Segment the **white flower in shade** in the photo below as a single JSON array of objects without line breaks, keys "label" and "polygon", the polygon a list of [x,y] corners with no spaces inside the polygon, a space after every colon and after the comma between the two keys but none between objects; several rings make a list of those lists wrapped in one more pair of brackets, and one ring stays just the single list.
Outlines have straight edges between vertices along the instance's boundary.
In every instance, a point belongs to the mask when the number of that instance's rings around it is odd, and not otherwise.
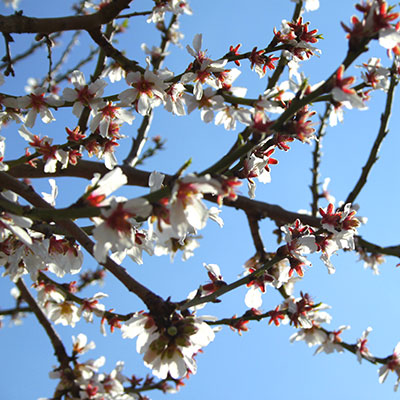
[{"label": "white flower in shade", "polygon": [[185,105],[186,105],[184,93],[185,89],[184,85],[181,83],[175,83],[170,86],[166,91],[165,102],[165,109],[175,115],[181,116],[186,115]]},{"label": "white flower in shade", "polygon": [[183,239],[178,239],[174,237],[175,232],[171,226],[165,226],[162,233],[159,231],[154,231],[153,239],[155,240],[154,247],[154,255],[158,256],[167,255],[169,254],[172,263],[179,249],[182,253],[181,257],[182,261],[187,261],[190,257],[194,256],[194,250],[200,246],[198,239],[202,237],[200,236],[193,237],[195,236],[188,235]]},{"label": "white flower in shade", "polygon": [[[271,285],[272,287],[275,278],[267,272],[264,271],[247,283],[248,290],[245,296],[245,303],[248,308],[252,308],[257,309],[261,307],[262,303],[262,295],[266,290],[266,286]],[[256,272],[262,265],[262,264],[257,256],[255,256],[248,259],[244,265],[245,271],[245,275],[249,275]]]},{"label": "white flower in shade", "polygon": [[175,231],[178,238],[184,238],[187,233],[195,233],[196,231],[204,228],[209,217],[209,211],[202,201],[203,195],[207,193],[217,195],[221,193],[221,186],[219,182],[208,175],[197,177],[193,175],[189,175],[176,182],[172,190],[171,199],[169,206],[170,214],[170,221],[171,225]]},{"label": "white flower in shade", "polygon": [[51,187],[51,193],[47,193],[43,192],[41,193],[44,200],[54,207],[55,205],[55,200],[58,194],[58,188],[55,180],[53,179],[49,179],[49,183]]},{"label": "white flower in shade", "polygon": [[213,329],[199,317],[190,316],[184,317],[178,314],[172,316],[168,326],[158,327],[151,316],[144,314],[136,313],[131,319],[127,321],[121,329],[123,338],[133,338],[137,336],[137,341],[136,346],[138,353],[143,354],[144,363],[147,367],[151,368],[154,375],[161,379],[166,379],[169,375],[174,379],[178,379],[184,376],[189,372],[196,373],[197,366],[194,357],[199,350],[207,345],[214,339],[215,335]]},{"label": "white flower in shade", "polygon": [[158,190],[161,189],[163,180],[164,180],[165,176],[165,175],[159,172],[155,171],[154,171],[150,174],[149,178],[149,182],[150,192],[153,192]]},{"label": "white flower in shade", "polygon": [[108,67],[106,67],[101,75],[101,77],[108,77],[111,82],[113,83],[121,80],[125,78],[126,74],[125,70],[118,64],[116,62],[112,62]]},{"label": "white flower in shade", "polygon": [[167,86],[161,78],[147,68],[143,75],[141,72],[131,72],[127,74],[126,81],[128,85],[132,86],[132,88],[126,90],[119,94],[118,96],[122,106],[128,106],[133,105],[138,113],[142,115],[148,115],[151,109],[158,106],[163,103],[165,98],[165,90]]},{"label": "white flower in shade", "polygon": [[78,308],[73,302],[65,300],[65,301],[60,303],[50,302],[46,303],[45,307],[45,311],[48,318],[56,324],[61,324],[64,326],[68,326],[75,327],[75,325],[80,319],[78,312]]},{"label": "white flower in shade", "polygon": [[43,241],[43,246],[48,246],[47,256],[44,260],[48,269],[59,277],[63,277],[66,273],[71,274],[75,274],[79,273],[82,267],[83,259],[83,254],[80,249],[79,245],[71,241],[56,235]]},{"label": "white flower in shade", "polygon": [[[31,235],[27,232],[27,228],[28,228],[32,225],[32,221],[26,217],[18,216],[2,211],[0,214],[0,240],[3,241],[7,239],[11,235],[15,235],[17,239],[21,240],[25,245],[32,245],[32,239]],[[18,196],[12,192],[8,191],[2,193],[5,198],[9,201],[16,202]]]},{"label": "white flower in shade", "polygon": [[72,72],[70,81],[74,85],[74,89],[69,88],[65,88],[63,92],[63,97],[66,101],[74,103],[73,108],[73,114],[79,118],[84,108],[88,107],[92,110],[96,110],[105,106],[106,104],[101,97],[106,83],[103,79],[98,79],[94,82],[87,85],[83,73],[76,70]]},{"label": "white flower in shade", "polygon": [[93,231],[93,237],[97,240],[94,249],[94,255],[97,261],[101,263],[105,261],[109,250],[113,252],[123,252],[135,246],[136,235],[136,228],[137,223],[134,217],[138,217],[146,218],[150,215],[152,208],[149,202],[143,198],[139,198],[126,201],[125,203],[119,203],[113,198],[109,209],[102,212],[102,218],[94,218],[96,226]]},{"label": "white flower in shade", "polygon": [[54,284],[50,283],[46,283],[42,281],[38,281],[33,286],[37,291],[37,299],[40,305],[44,307],[48,301],[58,303],[62,303],[65,299],[64,295]]},{"label": "white flower in shade", "polygon": [[44,167],[44,172],[49,173],[55,173],[57,166],[57,162],[60,162],[62,164],[61,168],[66,168],[68,164],[68,152],[61,149],[59,149],[57,145],[52,145],[52,138],[45,137],[41,138],[37,135],[32,134],[24,125],[18,131],[21,136],[39,153],[42,154],[43,160],[45,164]]},{"label": "white flower in shade", "polygon": [[64,101],[52,95],[45,97],[46,92],[46,88],[42,87],[38,87],[33,90],[29,95],[22,97],[18,99],[18,107],[24,109],[30,109],[26,117],[25,124],[28,127],[32,128],[35,123],[37,115],[39,114],[43,122],[47,124],[55,120],[53,115],[49,108],[50,107],[56,108],[64,104]]},{"label": "white flower in shade", "polygon": [[246,125],[251,119],[252,112],[248,109],[235,106],[226,106],[218,111],[215,118],[215,125],[224,125],[225,130],[236,130],[236,120]]},{"label": "white flower in shade", "polygon": [[93,359],[85,361],[84,363],[76,363],[75,365],[74,372],[75,376],[79,376],[82,380],[88,380],[92,378],[105,363],[105,358],[106,357],[102,356],[95,360],[93,360]]}]

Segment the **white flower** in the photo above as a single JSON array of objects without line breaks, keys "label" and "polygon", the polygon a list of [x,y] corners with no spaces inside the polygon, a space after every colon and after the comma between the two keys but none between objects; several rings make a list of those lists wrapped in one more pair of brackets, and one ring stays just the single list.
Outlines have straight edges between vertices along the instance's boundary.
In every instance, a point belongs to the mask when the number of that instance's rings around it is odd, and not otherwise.
[{"label": "white flower", "polygon": [[56,108],[63,105],[64,101],[52,95],[45,98],[46,88],[42,87],[37,87],[28,95],[22,97],[18,99],[18,107],[24,109],[30,109],[26,117],[25,124],[28,127],[32,128],[34,125],[36,120],[37,114],[40,114],[42,121],[47,124],[55,120],[53,115],[49,108],[49,106]]},{"label": "white flower", "polygon": [[81,333],[76,336],[78,337],[72,336],[73,346],[73,351],[75,354],[79,354],[81,355],[92,349],[96,347],[94,342],[92,341],[89,343],[87,343],[87,337],[85,334]]},{"label": "white flower", "polygon": [[86,198],[86,202],[93,206],[103,206],[108,205],[110,201],[107,197],[116,190],[126,184],[128,180],[126,176],[122,171],[121,168],[117,167],[101,177],[100,173],[95,173],[90,185],[86,189],[86,193],[90,193]]},{"label": "white flower", "polygon": [[187,110],[189,114],[196,109],[201,109],[201,118],[204,122],[208,123],[212,121],[214,117],[214,111],[221,110],[224,106],[224,100],[222,96],[218,95],[216,91],[209,87],[204,90],[199,98],[185,94],[185,99],[187,106]]},{"label": "white flower", "polygon": [[148,115],[151,109],[156,107],[163,103],[165,98],[165,90],[167,86],[161,78],[147,68],[143,75],[141,72],[129,72],[126,78],[126,81],[128,85],[132,86],[132,88],[126,90],[119,94],[118,96],[122,106],[130,106],[132,103],[135,107],[136,111],[142,115]]},{"label": "white flower", "polygon": [[176,115],[182,116],[186,114],[185,105],[186,104],[184,95],[185,87],[181,82],[173,84],[167,89],[165,99],[165,109],[170,112]]},{"label": "white flower", "polygon": [[147,218],[151,212],[152,207],[148,201],[142,198],[127,200],[125,203],[119,203],[113,199],[108,210],[102,212],[102,218],[98,218],[94,219],[96,226],[93,232],[93,236],[96,240],[94,247],[94,255],[97,261],[101,263],[105,261],[108,251],[117,252],[124,252],[130,249],[136,245],[136,227],[137,223],[135,219],[136,216]]},{"label": "white flower", "polygon": [[158,327],[151,316],[137,313],[121,327],[123,338],[133,338],[138,336],[136,346],[139,353],[143,354],[144,363],[147,367],[151,368],[154,375],[161,379],[166,379],[169,375],[174,379],[179,379],[186,375],[189,371],[194,374],[197,368],[194,356],[201,348],[206,346],[213,340],[215,335],[213,329],[199,317],[183,317],[177,314],[172,317],[169,326]]},{"label": "white flower", "polygon": [[368,86],[372,86],[373,89],[380,89],[386,92],[389,88],[390,82],[390,70],[381,66],[380,63],[380,58],[373,57],[368,60],[368,63],[364,63],[357,67],[365,68],[366,72],[362,72],[362,77],[364,81]]},{"label": "white flower", "polygon": [[365,358],[370,361],[373,357],[366,346],[367,338],[372,329],[373,328],[369,327],[364,331],[363,331],[362,335],[358,340],[356,345],[357,347],[356,356],[357,354],[357,360],[361,363],[363,358]]},{"label": "white flower", "polygon": [[99,128],[100,135],[105,138],[113,135],[109,135],[109,129],[112,122],[116,124],[121,124],[125,122],[131,125],[135,117],[128,111],[120,107],[115,106],[111,103],[108,103],[105,107],[96,110],[92,110],[92,114],[94,116],[90,123],[90,127],[92,134]]},{"label": "white flower", "polygon": [[99,292],[90,298],[85,299],[79,308],[78,313],[79,317],[84,317],[87,322],[93,322],[93,314],[100,318],[102,318],[104,314],[105,309],[104,305],[99,303],[99,300],[108,296],[106,293]]},{"label": "white flower", "polygon": [[203,194],[209,193],[217,196],[221,190],[220,183],[208,175],[197,177],[193,175],[189,175],[176,182],[172,190],[171,199],[169,206],[170,214],[170,223],[178,238],[184,238],[187,233],[194,233],[198,230],[203,229],[209,216],[208,210],[202,201]]},{"label": "white flower", "polygon": [[44,260],[48,269],[59,277],[63,277],[66,273],[73,274],[79,273],[81,269],[83,261],[83,254],[80,249],[79,246],[64,238],[54,235],[50,239],[46,239],[42,244],[48,247],[47,256]]},{"label": "white flower", "polygon": [[339,352],[343,352],[344,350],[341,344],[340,344],[342,341],[340,337],[339,338],[340,333],[344,330],[350,329],[350,326],[347,326],[343,325],[338,328],[338,330],[330,333],[329,334],[324,342],[320,344],[320,345],[316,350],[314,354],[318,354],[322,352],[325,352],[326,354],[330,354],[334,352],[335,351]]},{"label": "white flower", "polygon": [[73,302],[65,300],[65,301],[61,303],[47,302],[45,306],[45,310],[48,318],[56,324],[61,324],[64,326],[68,326],[75,327],[75,325],[80,319],[78,312],[78,308]]},{"label": "white flower", "polygon": [[47,193],[43,192],[41,193],[44,200],[54,207],[55,205],[55,200],[58,194],[58,188],[55,180],[53,179],[49,179],[49,183],[51,187],[51,193]]},{"label": "white flower", "polygon": [[106,104],[101,97],[106,83],[103,79],[98,79],[94,82],[87,85],[83,73],[77,70],[72,71],[71,82],[74,86],[74,89],[69,88],[65,88],[63,92],[63,97],[66,101],[73,102],[73,114],[79,118],[84,108],[88,107],[92,110],[96,110],[105,106]]}]

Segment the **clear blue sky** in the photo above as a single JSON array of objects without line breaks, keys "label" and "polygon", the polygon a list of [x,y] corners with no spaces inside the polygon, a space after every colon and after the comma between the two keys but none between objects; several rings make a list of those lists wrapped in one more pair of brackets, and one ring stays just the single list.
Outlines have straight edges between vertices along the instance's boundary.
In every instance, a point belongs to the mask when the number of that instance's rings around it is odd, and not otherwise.
[{"label": "clear blue sky", "polygon": [[[312,400],[396,398],[393,390],[394,376],[390,375],[383,385],[378,384],[377,367],[364,361],[361,366],[351,353],[312,356],[314,351],[301,342],[290,345],[289,338],[295,331],[291,326],[275,327],[263,322],[249,324],[250,330],[241,337],[225,326],[197,358],[198,371],[175,396],[176,400],[189,399],[295,398]],[[387,257],[378,277],[364,269],[356,254],[342,252],[331,260],[336,267],[336,275],[329,275],[318,257],[312,258],[313,264],[296,288],[296,296],[302,291],[310,293],[314,299],[330,305],[333,319],[328,329],[335,329],[345,324],[352,327],[342,335],[345,342],[354,343],[368,325],[374,327],[368,342],[372,354],[382,357],[389,355],[400,338],[398,305],[400,300],[398,259]],[[271,41],[274,26],[279,29],[282,18],[290,20],[295,4],[289,1],[192,0],[193,16],[181,17],[182,48],[170,46],[171,55],[164,65],[175,72],[181,73],[192,59],[184,48],[198,32],[203,34],[203,47],[211,58],[218,58],[227,52],[230,45],[241,43],[244,52],[256,46],[261,48]],[[202,233],[201,245],[194,257],[182,264],[178,256],[172,265],[167,257],[145,257],[142,267],[129,262],[124,264],[136,279],[164,297],[180,300],[206,280],[203,262],[218,264],[226,281],[230,282],[243,272],[242,264],[255,253],[245,216],[234,209],[224,208],[221,215],[226,225],[222,230],[211,222]],[[8,400],[29,399],[51,396],[55,382],[48,379],[48,373],[56,362],[51,345],[32,315],[23,320],[22,326],[5,326],[0,331],[0,373],[1,397]],[[357,180],[376,135],[385,98],[383,92],[375,92],[366,111],[346,110],[344,123],[329,129],[323,143],[321,178],[331,177],[330,191],[338,201],[345,199]],[[361,206],[359,214],[368,217],[368,224],[358,229],[363,238],[382,245],[396,245],[399,241],[398,226],[399,178],[400,115],[397,95],[387,138],[382,145],[379,160],[357,201]],[[174,173],[189,157],[193,159],[191,171],[201,171],[225,153],[235,139],[236,132],[226,131],[222,127],[202,123],[198,112],[183,118],[173,117],[158,108],[149,136],[160,135],[167,140],[167,149],[145,163],[143,169]],[[296,143],[289,152],[275,153],[280,165],[272,166],[272,182],[264,186],[258,184],[255,199],[281,205],[291,211],[308,208],[311,201],[311,153],[313,146]],[[352,1],[322,1],[319,11],[305,13],[303,18],[325,38],[316,45],[323,53],[300,66],[312,84],[322,81],[338,68],[345,55],[347,43],[340,21],[347,23],[356,12]],[[82,320],[75,328],[56,326],[67,347],[71,345],[71,336],[83,332],[98,345],[82,359],[106,356],[105,372],[111,371],[118,360],[126,360],[125,372],[142,376],[150,372],[143,364],[132,340],[122,340],[119,332],[101,337],[98,320],[90,327]],[[131,20],[131,33],[117,44],[130,57],[145,61],[139,45],[144,41],[149,47],[159,44],[159,38],[152,25],[147,24],[143,16]],[[22,95],[28,77],[41,77],[47,67],[44,50],[16,69],[16,78],[9,78],[1,91]],[[104,303],[122,314],[142,309],[143,305],[109,275],[105,287],[98,289],[111,295]],[[204,313],[222,318],[244,313],[244,288],[222,297],[222,303],[204,308]],[[70,12],[69,2],[56,2],[21,0],[20,6],[26,16],[60,16]],[[250,71],[248,62],[243,60],[242,75],[235,83],[249,88],[249,98],[261,94],[268,82]],[[18,136],[16,126],[12,125],[0,134],[6,137],[6,160],[20,155],[24,141]],[[58,179],[60,191],[58,205],[63,206],[75,201],[76,180]],[[68,120],[63,117],[48,126],[37,122],[35,132],[51,136],[57,129],[61,138]],[[267,251],[276,250],[273,221],[265,220],[260,223]],[[357,66],[372,56],[382,57],[382,65],[389,67],[390,63],[383,50],[373,42],[370,51],[355,62]],[[13,303],[8,293],[12,286],[7,278],[0,280],[1,308],[9,308]],[[263,310],[272,309],[282,301],[279,295],[269,288],[264,296]],[[91,40],[82,32],[79,45],[71,55],[71,64],[85,51]],[[23,36],[14,35],[13,53],[18,54],[29,42]],[[132,11],[150,10],[152,1],[137,0],[132,3]],[[138,115],[133,126],[125,128],[125,135],[134,135],[141,121]],[[127,138],[116,156],[122,161],[129,147]],[[34,182],[39,191],[50,191],[46,181]],[[165,395],[156,392],[148,394],[153,400],[164,399]],[[355,74],[359,78],[359,70],[351,66],[346,75]],[[95,261],[86,257],[85,266],[95,267]],[[98,290],[89,287],[84,295],[93,295]],[[138,192],[131,187],[128,197],[136,197]],[[1,15],[12,11],[0,5]],[[242,194],[247,195],[247,188],[243,185]],[[84,68],[87,77],[91,69]]]}]

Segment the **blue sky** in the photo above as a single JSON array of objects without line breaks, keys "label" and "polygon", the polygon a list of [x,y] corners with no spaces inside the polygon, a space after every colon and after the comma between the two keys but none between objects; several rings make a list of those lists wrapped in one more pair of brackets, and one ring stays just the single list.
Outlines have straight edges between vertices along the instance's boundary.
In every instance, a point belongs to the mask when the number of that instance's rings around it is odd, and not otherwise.
[{"label": "blue sky", "polygon": [[[261,398],[338,399],[393,399],[400,394],[393,392],[394,376],[390,375],[383,385],[378,384],[377,367],[364,361],[361,366],[351,353],[312,356],[315,349],[309,349],[303,342],[291,344],[288,338],[296,331],[289,326],[273,327],[264,321],[249,324],[250,329],[241,336],[225,327],[197,358],[198,371],[175,396],[176,400]],[[306,271],[304,279],[297,285],[295,293],[308,292],[314,299],[330,305],[333,319],[328,329],[336,329],[341,325],[352,325],[343,335],[344,340],[353,344],[368,326],[374,327],[368,342],[372,354],[382,357],[391,354],[400,337],[398,304],[400,299],[398,287],[400,270],[396,269],[397,259],[388,256],[379,277],[364,269],[356,254],[342,252],[332,259],[337,274],[330,275],[318,257],[311,258],[313,266]],[[203,33],[203,47],[211,58],[218,58],[227,52],[230,45],[241,43],[244,52],[270,43],[274,26],[279,29],[282,19],[290,20],[295,4],[288,0],[243,2],[238,0],[198,1],[192,0],[193,16],[181,17],[182,48],[170,46],[171,55],[163,65],[180,74],[192,59],[185,49],[197,33]],[[255,253],[245,216],[234,209],[223,208],[224,229],[210,222],[202,233],[201,245],[194,257],[182,264],[178,254],[173,264],[168,257],[145,257],[142,267],[127,261],[124,265],[136,279],[164,297],[180,300],[207,280],[202,262],[218,264],[226,281],[231,282],[243,272],[242,264]],[[56,362],[50,343],[33,316],[27,316],[21,326],[5,326],[0,332],[0,382],[3,398],[8,400],[29,399],[51,396],[55,382],[48,379],[48,373]],[[323,143],[321,178],[331,177],[330,191],[338,201],[345,199],[357,180],[379,128],[379,119],[386,98],[382,92],[375,92],[366,111],[346,110],[344,123],[329,129]],[[222,127],[203,123],[195,111],[189,117],[179,118],[157,109],[150,133],[167,139],[166,149],[144,164],[142,169],[173,173],[190,157],[193,161],[189,171],[201,171],[223,155],[235,140],[237,132],[225,131]],[[387,246],[398,244],[399,162],[399,104],[396,96],[389,134],[382,146],[379,159],[357,201],[360,206],[359,214],[368,217],[368,223],[358,230],[366,240]],[[311,154],[313,146],[296,143],[289,152],[275,152],[279,164],[272,167],[272,183],[257,186],[256,199],[281,206],[291,211],[308,208],[311,201]],[[319,11],[305,13],[303,18],[325,38],[317,44],[322,54],[300,65],[312,85],[324,79],[337,69],[346,54],[347,42],[339,21],[347,23],[355,12],[353,1],[322,1]],[[102,338],[97,320],[91,326],[82,321],[75,328],[56,326],[67,347],[71,345],[71,336],[83,332],[98,345],[96,349],[83,356],[83,360],[105,355],[107,360],[104,370],[110,372],[118,360],[126,360],[125,373],[143,376],[150,372],[143,364],[132,340],[122,340],[119,331]],[[127,56],[145,62],[140,46],[144,41],[150,47],[159,43],[159,36],[152,25],[145,22],[145,16],[131,20],[129,33],[116,45],[126,49]],[[46,52],[42,51],[16,69],[16,78],[9,78],[1,89],[6,93],[22,95],[28,77],[40,77],[44,72]],[[103,303],[123,314],[143,309],[143,303],[128,293],[113,277],[108,276],[105,286],[99,289],[111,295]],[[245,312],[244,296],[246,288],[224,295],[220,304],[207,306],[202,313],[222,318]],[[28,16],[60,16],[70,12],[69,2],[53,2],[42,0],[43,8],[30,0],[21,0],[20,6]],[[248,61],[242,61],[242,74],[235,83],[249,88],[248,97],[254,97],[263,92],[268,82],[250,70]],[[57,179],[60,189],[58,206],[70,204],[80,195],[87,183],[71,179]],[[6,138],[6,159],[18,157],[25,143],[18,135],[16,125],[1,132]],[[63,137],[65,125],[69,126],[67,113],[51,125],[37,124],[34,129],[44,135]],[[259,225],[268,252],[277,248],[273,221],[263,220]],[[389,67],[391,63],[377,43],[372,43],[370,51],[354,63],[358,66],[373,56],[381,57],[383,65]],[[13,303],[8,293],[12,286],[7,278],[0,280],[1,308],[10,308]],[[263,310],[272,309],[281,302],[281,297],[270,288],[264,296]],[[82,33],[79,44],[71,56],[71,63],[80,58],[91,42],[86,33]],[[13,53],[17,54],[30,43],[23,36],[14,35]],[[132,11],[150,10],[151,1],[138,0],[132,3]],[[38,191],[50,191],[46,179],[33,182]],[[129,150],[129,138],[116,155],[122,161]],[[140,117],[123,133],[133,136],[140,122]],[[353,66],[344,75],[356,75],[359,83],[360,71]],[[148,395],[154,400],[165,399],[165,394],[153,392]],[[96,262],[86,257],[85,266],[95,268]],[[93,295],[98,289],[90,287],[84,292],[85,296]],[[136,197],[140,192],[130,187],[128,196]],[[12,12],[0,5],[0,14]],[[244,184],[240,191],[247,196],[247,190]],[[90,67],[82,70],[89,77]]]}]

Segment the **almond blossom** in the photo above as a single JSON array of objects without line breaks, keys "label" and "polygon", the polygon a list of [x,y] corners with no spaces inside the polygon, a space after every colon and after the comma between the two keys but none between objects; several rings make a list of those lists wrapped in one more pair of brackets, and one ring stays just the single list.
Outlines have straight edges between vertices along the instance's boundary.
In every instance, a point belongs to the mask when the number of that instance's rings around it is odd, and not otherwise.
[{"label": "almond blossom", "polygon": [[360,225],[360,221],[355,217],[356,211],[351,208],[351,204],[349,203],[343,207],[343,211],[337,210],[335,213],[333,204],[329,204],[325,211],[321,207],[319,211],[322,216],[321,226],[333,234],[332,239],[336,241],[337,245],[340,249],[354,249],[354,236],[357,232],[356,228]]},{"label": "almond blossom", "polygon": [[367,341],[367,338],[372,329],[371,327],[368,327],[362,334],[360,338],[357,341],[357,345],[356,343],[357,349],[356,354],[357,356],[357,360],[361,363],[363,358],[367,359],[368,360],[372,360],[373,358],[372,354],[371,354],[366,345]]},{"label": "almond blossom", "polygon": [[41,138],[37,135],[35,135],[28,130],[24,125],[18,131],[21,136],[43,157],[44,164],[44,172],[49,173],[55,173],[57,166],[57,162],[60,162],[62,164],[62,168],[66,168],[68,163],[68,153],[60,148],[56,145],[52,145],[52,138],[45,137]]},{"label": "almond blossom", "polygon": [[65,88],[63,92],[63,97],[66,101],[73,102],[73,108],[72,110],[73,114],[79,118],[84,108],[88,107],[92,110],[96,110],[105,106],[105,101],[101,98],[106,83],[103,79],[98,79],[94,82],[87,84],[83,73],[77,70],[72,72],[70,80],[74,87],[74,89],[69,88]]},{"label": "almond blossom", "polygon": [[52,95],[45,97],[47,89],[43,87],[38,87],[33,90],[33,92],[26,96],[18,98],[18,107],[24,109],[30,109],[26,117],[25,124],[27,127],[32,128],[34,125],[36,120],[37,114],[39,114],[43,122],[47,124],[55,120],[53,115],[49,108],[50,107],[58,107],[64,104],[64,101]]},{"label": "almond blossom", "polygon": [[367,109],[361,97],[357,93],[354,89],[350,88],[350,85],[354,83],[355,79],[354,77],[343,78],[344,69],[344,65],[341,65],[337,71],[334,86],[331,92],[334,100],[341,103],[350,109],[355,108],[362,110]]},{"label": "almond blossom", "polygon": [[390,70],[381,66],[380,63],[380,58],[373,57],[368,60],[368,63],[364,63],[358,67],[365,68],[366,72],[362,72],[362,77],[364,81],[368,86],[372,86],[373,89],[379,89],[385,91],[389,90],[390,80]]},{"label": "almond blossom", "polygon": [[148,201],[142,198],[127,200],[125,203],[118,202],[114,199],[111,200],[110,209],[102,211],[102,217],[93,219],[96,226],[93,232],[93,236],[96,240],[94,247],[94,255],[97,261],[101,263],[105,261],[109,250],[115,253],[124,252],[137,245],[136,235],[137,231],[137,224],[135,217],[147,218],[151,212],[151,206]]},{"label": "almond blossom", "polygon": [[78,313],[78,307],[71,301],[66,300],[60,303],[52,302],[48,301],[45,306],[45,311],[48,318],[56,324],[60,324],[64,326],[68,326],[75,327],[76,323],[81,319]]},{"label": "almond blossom", "polygon": [[222,96],[218,94],[215,90],[209,87],[203,90],[199,98],[185,94],[185,101],[187,106],[187,110],[189,114],[196,109],[201,109],[201,118],[204,122],[208,123],[212,121],[214,117],[214,111],[224,108],[224,100]]},{"label": "almond blossom", "polygon": [[92,340],[89,344],[87,341],[87,337],[85,334],[81,333],[76,336],[78,337],[72,336],[73,346],[73,353],[81,355],[85,353],[90,350],[94,349],[95,348],[95,344]]},{"label": "almond blossom", "polygon": [[90,298],[84,299],[78,311],[78,316],[82,318],[82,315],[87,322],[93,322],[93,314],[100,318],[102,318],[104,314],[105,310],[105,306],[99,303],[99,300],[108,296],[106,293],[98,292]]},{"label": "almond blossom", "polygon": [[131,125],[135,117],[128,111],[120,107],[114,105],[109,101],[102,109],[92,110],[93,117],[90,123],[91,132],[96,132],[97,129],[99,129],[100,135],[105,138],[109,136],[109,129],[112,122],[116,124],[121,124],[125,122]]},{"label": "almond blossom", "polygon": [[127,183],[127,179],[126,175],[122,171],[120,167],[115,168],[106,174],[101,177],[99,173],[95,173],[90,185],[86,189],[86,193],[84,196],[85,202],[92,206],[102,206],[106,205],[112,200],[107,197],[113,192]]},{"label": "almond blossom", "polygon": [[166,326],[158,327],[154,320],[150,315],[143,313],[135,313],[121,328],[123,338],[133,338],[137,337],[136,348],[138,353],[143,354],[144,363],[147,367],[151,368],[154,375],[161,379],[166,379],[169,375],[174,379],[178,379],[184,376],[189,372],[195,374],[197,369],[196,363],[194,359],[195,354],[213,340],[215,335],[211,327],[200,317],[191,316],[183,317],[179,314],[175,314]]},{"label": "almond blossom", "polygon": [[126,81],[128,85],[132,86],[132,88],[122,91],[118,96],[122,106],[126,106],[133,105],[138,113],[142,115],[148,115],[151,109],[156,107],[163,103],[165,98],[165,92],[167,85],[161,78],[147,68],[143,75],[141,72],[129,72],[126,77]]},{"label": "almond blossom", "polygon": [[393,353],[388,359],[387,363],[380,367],[378,371],[379,377],[379,383],[383,383],[386,379],[390,371],[395,372],[397,375],[397,380],[394,389],[396,392],[400,383],[400,341],[395,347]]},{"label": "almond blossom", "polygon": [[319,345],[314,354],[318,354],[322,352],[325,352],[326,354],[330,354],[334,352],[339,352],[339,353],[344,351],[342,344],[341,346],[342,340],[339,335],[345,330],[350,329],[350,326],[344,325],[342,325],[335,331],[329,333],[325,341]]},{"label": "almond blossom", "polygon": [[172,190],[171,196],[171,200],[169,204],[170,218],[170,223],[178,238],[184,238],[189,233],[194,233],[204,228],[209,217],[209,211],[202,201],[203,195],[208,193],[215,195],[220,194],[221,186],[219,182],[208,175],[197,177],[193,175],[189,175],[176,182]]},{"label": "almond blossom", "polygon": [[193,91],[196,100],[200,100],[203,95],[203,84],[208,84],[215,87],[218,87],[218,81],[213,73],[219,73],[223,71],[227,61],[226,59],[215,61],[211,60],[206,56],[206,52],[201,50],[202,44],[202,34],[196,34],[193,40],[193,47],[187,46],[187,51],[196,59],[193,63],[189,65],[188,70],[181,78],[181,83],[184,84],[194,81],[195,85]]}]

